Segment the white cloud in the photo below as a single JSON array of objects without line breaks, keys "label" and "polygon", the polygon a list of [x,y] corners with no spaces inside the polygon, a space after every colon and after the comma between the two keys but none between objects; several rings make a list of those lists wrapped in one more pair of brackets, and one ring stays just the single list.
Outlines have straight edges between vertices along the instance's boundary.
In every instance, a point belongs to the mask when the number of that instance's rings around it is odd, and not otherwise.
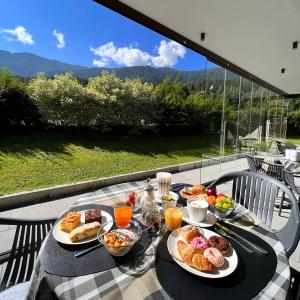
[{"label": "white cloud", "polygon": [[126,47],[116,47],[113,42],[106,43],[96,48],[91,47],[90,49],[99,59],[93,61],[93,65],[101,67],[107,66],[111,63],[128,66],[140,66],[149,65],[157,67],[170,67],[175,65],[178,61],[179,57],[183,58],[186,52],[185,48],[181,45],[173,41],[168,41],[162,40],[156,50],[158,55],[151,55],[147,52],[141,50],[137,48],[137,44]]},{"label": "white cloud", "polygon": [[[12,40],[16,40],[24,44],[32,45],[34,42],[32,37],[26,30],[23,26],[18,26],[14,29],[4,29],[0,30],[0,32],[6,34],[4,35],[8,35],[8,37],[6,36],[7,39],[11,41]],[[12,38],[13,37],[15,38]]]},{"label": "white cloud", "polygon": [[172,41],[166,42],[168,41],[162,40],[158,48],[158,55],[152,57],[152,62],[155,67],[159,67],[174,66],[178,61],[178,57],[183,58],[184,58],[185,54],[186,54],[186,50],[183,46],[176,42]]},{"label": "white cloud", "polygon": [[97,59],[93,60],[93,65],[97,67],[103,67],[107,66],[108,62],[107,64],[107,61],[103,60],[95,60]]},{"label": "white cloud", "polygon": [[65,47],[65,45],[64,34],[59,32],[58,33],[56,29],[55,28],[52,34],[55,38],[56,38],[57,42],[56,44],[57,48],[61,49]]}]

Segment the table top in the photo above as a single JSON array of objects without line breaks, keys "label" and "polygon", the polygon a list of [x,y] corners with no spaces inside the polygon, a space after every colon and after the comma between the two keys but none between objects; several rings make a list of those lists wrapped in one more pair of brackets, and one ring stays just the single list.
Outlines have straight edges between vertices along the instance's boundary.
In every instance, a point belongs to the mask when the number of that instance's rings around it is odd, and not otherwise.
[{"label": "table top", "polygon": [[[129,263],[106,271],[77,277],[64,277],[52,275],[45,272],[42,267],[40,258],[43,254],[43,250],[45,246],[45,241],[43,244],[32,276],[28,299],[36,299],[42,295],[46,297],[54,294],[60,299],[131,299],[171,299],[161,286],[157,278],[154,265],[156,249],[162,237],[162,236],[152,238],[152,243],[145,253]],[[283,246],[279,241],[274,233],[263,226],[257,218],[245,208],[238,206],[236,215],[229,222],[251,232],[258,236],[271,245],[275,252],[277,257],[277,265],[275,273],[271,280],[267,285],[254,299],[284,299],[286,298],[290,280],[290,271],[287,257]],[[106,195],[111,198],[122,189],[128,193],[128,190],[140,190],[145,182],[137,182],[113,186],[104,189],[102,195]]]}]

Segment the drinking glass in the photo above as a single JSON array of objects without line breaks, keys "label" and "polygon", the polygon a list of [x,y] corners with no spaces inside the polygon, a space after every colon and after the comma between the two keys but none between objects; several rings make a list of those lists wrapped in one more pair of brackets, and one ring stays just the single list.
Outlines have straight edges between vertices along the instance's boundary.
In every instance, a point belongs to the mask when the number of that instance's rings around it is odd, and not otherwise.
[{"label": "drinking glass", "polygon": [[161,197],[169,193],[170,189],[171,183],[172,174],[167,172],[158,172],[156,175],[158,190],[158,191]]},{"label": "drinking glass", "polygon": [[114,212],[115,222],[118,227],[126,227],[129,225],[133,215],[133,206],[131,205],[127,205],[124,203],[118,203],[114,208]]},{"label": "drinking glass", "polygon": [[179,204],[178,204],[174,207],[170,207],[165,210],[165,223],[168,230],[174,230],[180,227],[182,222],[183,210],[183,206]]}]

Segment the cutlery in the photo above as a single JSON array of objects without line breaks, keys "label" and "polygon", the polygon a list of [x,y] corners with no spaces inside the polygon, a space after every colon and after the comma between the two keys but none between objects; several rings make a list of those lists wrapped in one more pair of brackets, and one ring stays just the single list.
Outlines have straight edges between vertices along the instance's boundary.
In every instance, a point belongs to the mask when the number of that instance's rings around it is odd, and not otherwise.
[{"label": "cutlery", "polygon": [[264,255],[268,255],[269,254],[268,251],[261,247],[257,245],[252,242],[249,241],[237,233],[232,231],[232,230],[222,224],[221,225],[218,221],[216,224],[216,225],[230,235],[235,237],[247,244],[251,246],[251,247],[264,254]]},{"label": "cutlery", "polygon": [[99,243],[97,244],[92,246],[88,248],[86,248],[82,250],[75,251],[74,256],[77,257],[83,256],[85,254],[99,247],[103,246],[103,244]]},{"label": "cutlery", "polygon": [[238,244],[246,251],[251,254],[254,254],[254,251],[246,246],[236,239],[235,239],[224,231],[224,230],[218,227],[215,227],[215,230],[221,235],[225,237],[233,240]]}]

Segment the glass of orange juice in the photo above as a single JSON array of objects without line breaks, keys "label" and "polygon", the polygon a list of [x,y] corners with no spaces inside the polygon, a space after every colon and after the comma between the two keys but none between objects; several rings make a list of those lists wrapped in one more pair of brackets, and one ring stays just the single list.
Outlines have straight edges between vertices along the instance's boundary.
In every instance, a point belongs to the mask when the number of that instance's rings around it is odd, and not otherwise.
[{"label": "glass of orange juice", "polygon": [[165,223],[168,230],[174,230],[180,227],[182,222],[183,210],[183,206],[179,204],[178,204],[174,207],[170,207],[165,210]]},{"label": "glass of orange juice", "polygon": [[114,212],[115,222],[118,227],[127,227],[129,224],[132,218],[133,214],[133,209],[132,205],[127,205],[124,203],[118,203],[114,208]]}]

